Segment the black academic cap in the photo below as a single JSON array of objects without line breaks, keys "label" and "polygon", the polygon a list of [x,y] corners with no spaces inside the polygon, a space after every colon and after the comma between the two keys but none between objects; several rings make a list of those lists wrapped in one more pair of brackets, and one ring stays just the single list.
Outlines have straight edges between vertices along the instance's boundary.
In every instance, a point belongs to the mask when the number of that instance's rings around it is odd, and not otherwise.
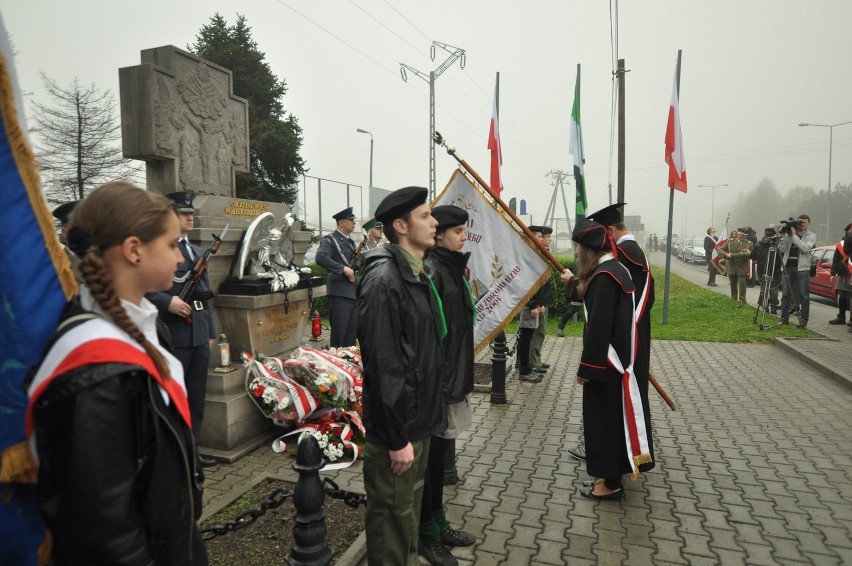
[{"label": "black academic cap", "polygon": [[163,195],[176,203],[178,212],[194,212],[193,202],[194,196],[194,191],[178,191],[176,192],[167,193]]},{"label": "black academic cap", "polygon": [[347,207],[347,208],[333,215],[332,218],[338,221],[346,219],[350,220],[355,218],[352,207]]},{"label": "black academic cap", "polygon": [[74,201],[66,202],[60,205],[52,211],[53,216],[59,220],[62,225],[66,224],[68,222],[70,215],[75,207],[79,201]]},{"label": "black academic cap", "polygon": [[384,198],[379,205],[375,214],[375,219],[385,224],[391,223],[394,220],[403,216],[415,208],[425,203],[428,193],[428,189],[421,187],[416,187],[412,186],[396,190]]},{"label": "black academic cap", "polygon": [[433,208],[431,214],[438,222],[437,231],[440,232],[449,228],[465,224],[469,217],[468,212],[459,207],[451,205],[444,205]]},{"label": "black academic cap", "polygon": [[617,223],[622,222],[622,216],[619,209],[627,203],[615,203],[586,216],[587,219],[593,220],[605,226],[610,226]]},{"label": "black academic cap", "polygon": [[607,236],[608,234],[605,227],[601,224],[597,222],[586,219],[577,223],[572,233],[572,240],[587,248],[594,250],[601,250],[610,247]]}]

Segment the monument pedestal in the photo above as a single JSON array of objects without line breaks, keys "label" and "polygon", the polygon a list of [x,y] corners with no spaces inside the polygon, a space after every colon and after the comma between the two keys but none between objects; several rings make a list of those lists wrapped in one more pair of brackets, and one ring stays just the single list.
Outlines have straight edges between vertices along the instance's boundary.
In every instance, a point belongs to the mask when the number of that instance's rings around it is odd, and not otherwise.
[{"label": "monument pedestal", "polygon": [[[285,293],[278,293],[255,296],[218,294],[214,300],[222,331],[227,334],[231,350],[233,372],[221,373],[211,368],[208,374],[204,421],[200,441],[202,453],[229,461],[236,459],[284,431],[265,417],[250,398],[245,389],[246,368],[242,366],[240,359],[242,352],[249,352],[253,355],[286,355],[301,344],[309,317],[309,289],[293,289],[287,293],[288,306],[285,310]],[[313,298],[325,296],[326,288],[322,279],[312,278],[310,291]],[[217,360],[218,352],[213,351],[213,359]]]}]

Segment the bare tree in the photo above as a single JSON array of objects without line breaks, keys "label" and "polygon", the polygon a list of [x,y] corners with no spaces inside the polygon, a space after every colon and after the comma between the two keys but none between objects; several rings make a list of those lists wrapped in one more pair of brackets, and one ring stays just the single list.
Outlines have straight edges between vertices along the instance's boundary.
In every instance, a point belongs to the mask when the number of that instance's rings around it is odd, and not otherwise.
[{"label": "bare tree", "polygon": [[105,182],[118,179],[137,181],[140,175],[138,165],[123,157],[120,143],[121,137],[120,123],[117,118],[114,98],[110,90],[101,91],[94,84],[83,88],[76,77],[67,87],[62,87],[42,72],[41,74],[45,89],[53,100],[53,105],[35,103],[33,134],[36,155],[42,171],[42,183],[51,202],[82,199],[88,191]]}]

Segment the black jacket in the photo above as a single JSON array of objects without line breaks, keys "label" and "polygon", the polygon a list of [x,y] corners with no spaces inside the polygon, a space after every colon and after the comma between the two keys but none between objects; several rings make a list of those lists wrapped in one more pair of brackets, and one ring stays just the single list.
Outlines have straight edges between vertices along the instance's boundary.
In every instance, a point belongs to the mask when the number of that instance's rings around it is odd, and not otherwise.
[{"label": "black jacket", "polygon": [[[766,272],[770,249],[773,239],[764,237],[756,243],[752,251],[751,258],[757,261],[758,276],[763,276]],[[782,258],[776,247],[776,255],[773,270],[770,276],[780,276],[782,264]]]},{"label": "black jacket", "polygon": [[55,378],[35,403],[33,409],[39,466],[38,490],[39,506],[53,537],[53,562],[56,566],[103,564],[140,565],[168,565],[207,564],[207,556],[195,523],[201,513],[201,473],[197,470],[192,435],[171,404],[167,406],[156,382],[138,366],[108,363],[86,366]]},{"label": "black jacket", "polygon": [[440,310],[425,276],[414,276],[406,258],[396,245],[388,245],[364,255],[364,272],[358,281],[359,339],[362,351],[364,374],[363,407],[367,441],[386,445],[391,450],[399,450],[410,442],[428,438],[445,430],[447,426],[446,407],[443,397],[439,371],[442,365],[441,322]]},{"label": "black jacket", "polygon": [[448,333],[443,343],[444,362],[440,372],[443,382],[444,398],[448,404],[458,403],[464,400],[466,395],[473,391],[473,368],[474,358],[473,325],[474,307],[470,293],[464,282],[466,277],[465,270],[470,254],[451,251],[440,247],[433,247],[428,250],[423,264],[433,280],[440,295],[448,329]]}]

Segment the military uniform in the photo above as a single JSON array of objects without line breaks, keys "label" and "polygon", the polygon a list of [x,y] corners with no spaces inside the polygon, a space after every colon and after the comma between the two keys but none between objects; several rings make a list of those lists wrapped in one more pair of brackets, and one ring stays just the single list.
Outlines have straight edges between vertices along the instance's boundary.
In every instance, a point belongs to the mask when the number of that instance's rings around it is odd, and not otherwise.
[{"label": "military uniform", "polygon": [[727,273],[731,287],[731,296],[732,300],[746,301],[746,283],[749,276],[749,260],[751,256],[752,245],[750,241],[737,239],[729,239],[724,245],[719,248],[718,252],[722,255],[726,253],[730,253],[730,257],[727,262]]},{"label": "military uniform", "polygon": [[[356,284],[348,279],[343,273],[346,266],[355,271],[355,245],[351,238],[337,230],[322,237],[316,256],[316,263],[328,271],[327,286],[327,293],[329,309],[329,319],[331,327],[330,347],[345,347],[355,345],[357,337],[358,317],[356,306]],[[335,215],[334,219],[349,218],[353,209],[349,208]]]}]

